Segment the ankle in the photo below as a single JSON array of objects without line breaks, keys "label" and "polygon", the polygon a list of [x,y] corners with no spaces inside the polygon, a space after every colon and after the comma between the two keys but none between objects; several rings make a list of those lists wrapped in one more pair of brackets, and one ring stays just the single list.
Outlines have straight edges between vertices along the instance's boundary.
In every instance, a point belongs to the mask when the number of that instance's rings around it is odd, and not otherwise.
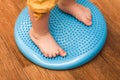
[{"label": "ankle", "polygon": [[43,32],[38,32],[32,28],[31,28],[29,32],[29,35],[37,39],[39,39],[39,38],[47,35],[50,34],[49,31]]},{"label": "ankle", "polygon": [[74,7],[76,4],[75,0],[73,1],[68,2],[68,0],[66,1],[59,1],[58,3],[58,7],[63,11],[67,13],[69,13],[70,9]]},{"label": "ankle", "polygon": [[75,0],[61,0],[59,1],[58,2],[58,7],[63,7],[70,6],[76,4]]}]

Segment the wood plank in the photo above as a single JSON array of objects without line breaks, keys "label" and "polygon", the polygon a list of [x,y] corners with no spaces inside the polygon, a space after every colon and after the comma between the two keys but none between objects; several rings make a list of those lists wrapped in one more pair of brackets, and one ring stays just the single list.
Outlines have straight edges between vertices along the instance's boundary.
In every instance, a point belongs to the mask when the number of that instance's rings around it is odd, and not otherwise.
[{"label": "wood plank", "polygon": [[24,0],[0,0],[0,6],[1,4],[0,11],[0,69],[0,80],[44,80],[88,80],[120,80],[120,46],[120,15],[120,4],[119,6],[120,0],[91,0],[101,11],[106,19],[108,31],[108,35],[106,43],[104,47],[97,57],[96,56],[93,60],[86,64],[82,66],[75,69],[70,70],[60,71],[49,70],[38,66],[32,63],[24,57],[18,49],[15,43],[14,36],[14,25],[17,17],[21,11],[26,5],[26,1]]},{"label": "wood plank", "polygon": [[[30,79],[31,80],[37,80],[35,79],[40,80],[42,79],[43,80],[64,80],[62,79],[67,80],[75,80],[73,76],[67,71],[55,71],[42,68],[37,66],[31,65],[29,66],[24,68],[24,69],[26,73]],[[34,71],[33,72],[33,70],[34,70]]]}]

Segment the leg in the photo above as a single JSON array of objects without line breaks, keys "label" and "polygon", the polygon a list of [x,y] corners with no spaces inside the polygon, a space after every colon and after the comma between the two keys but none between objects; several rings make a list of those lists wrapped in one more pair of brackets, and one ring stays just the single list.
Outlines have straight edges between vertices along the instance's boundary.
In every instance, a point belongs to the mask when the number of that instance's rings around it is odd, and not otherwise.
[{"label": "leg", "polygon": [[[31,5],[29,5],[29,10],[30,18],[32,23],[32,27],[29,33],[30,35],[30,37],[32,40],[38,47],[46,57],[55,57],[57,55],[65,56],[66,54],[67,53],[63,50],[62,49],[56,42],[53,38],[48,29],[48,23],[49,15],[49,11],[45,9],[48,9],[48,7],[44,9],[45,8],[42,6],[43,8],[40,10],[39,8],[37,12],[36,10],[35,12],[36,8],[35,6],[37,4],[35,3],[36,4],[31,8],[30,9]],[[39,6],[43,4],[38,4]],[[45,10],[43,12],[42,9],[43,9]],[[40,0],[35,0],[38,1]],[[50,0],[45,0],[48,1]],[[49,2],[48,3],[49,5]]]},{"label": "leg", "polygon": [[77,4],[75,0],[59,0],[58,5],[60,9],[69,14],[70,14],[80,21],[81,21],[88,26],[90,26],[92,24],[91,17],[92,17],[91,14],[90,10],[87,8],[86,8],[83,6],[79,4]]}]

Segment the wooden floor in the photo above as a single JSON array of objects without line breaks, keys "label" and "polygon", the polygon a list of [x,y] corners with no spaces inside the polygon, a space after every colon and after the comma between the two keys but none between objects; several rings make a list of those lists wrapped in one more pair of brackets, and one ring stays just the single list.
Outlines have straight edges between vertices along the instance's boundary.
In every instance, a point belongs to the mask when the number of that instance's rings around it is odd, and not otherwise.
[{"label": "wooden floor", "polygon": [[108,31],[108,35],[106,43],[103,49],[99,54],[97,57],[87,64],[81,67],[75,69],[63,71],[55,71],[42,68],[35,65],[26,59],[19,51],[15,43],[14,36],[14,25],[17,17],[23,8],[24,7],[26,6],[26,0],[0,0],[0,80],[120,80],[120,0],[90,0],[96,5],[97,5],[104,15],[106,19],[107,23]]}]

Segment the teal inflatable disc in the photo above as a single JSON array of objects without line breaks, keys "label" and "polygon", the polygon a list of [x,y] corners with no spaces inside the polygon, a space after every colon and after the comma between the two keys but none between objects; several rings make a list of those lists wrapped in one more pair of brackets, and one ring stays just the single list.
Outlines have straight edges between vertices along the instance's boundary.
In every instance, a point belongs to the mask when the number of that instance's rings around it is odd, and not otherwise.
[{"label": "teal inflatable disc", "polygon": [[[76,19],[72,16],[61,11],[57,6],[51,11],[49,21],[49,29],[52,35],[58,44],[67,52],[67,56],[64,57],[58,56],[54,58],[47,58],[43,55],[39,49],[32,41],[29,36],[29,31],[32,25],[30,19],[28,12],[28,8],[27,7],[23,9],[23,10],[18,17],[16,22],[14,31],[15,39],[17,46],[24,56],[34,63],[42,67],[50,69],[60,70],[71,69],[82,65],[93,59],[100,51],[103,47],[105,43],[107,35],[107,29],[105,20],[102,14],[98,8],[93,4],[90,2],[86,0],[77,0],[77,2],[87,7],[91,10],[92,16],[92,23],[94,23],[90,26],[87,26],[85,25],[81,22]],[[49,47],[49,44],[48,45]]]}]

